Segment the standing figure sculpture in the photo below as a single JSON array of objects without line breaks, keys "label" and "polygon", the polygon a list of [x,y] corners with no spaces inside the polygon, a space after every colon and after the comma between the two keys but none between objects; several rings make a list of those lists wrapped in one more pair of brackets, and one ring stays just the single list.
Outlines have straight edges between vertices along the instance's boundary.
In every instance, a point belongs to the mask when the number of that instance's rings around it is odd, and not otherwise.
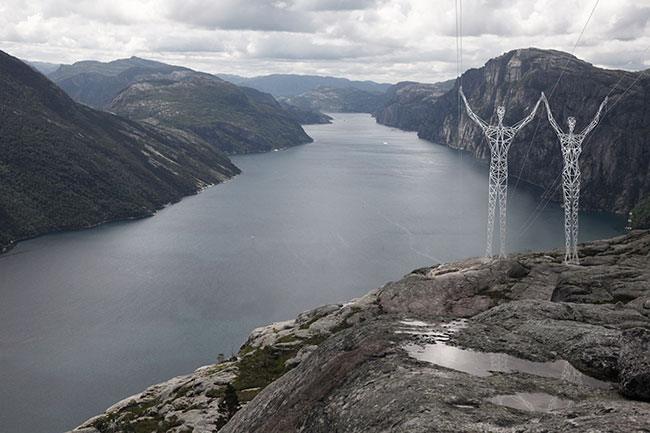
[{"label": "standing figure sculpture", "polygon": [[472,111],[464,94],[461,86],[459,91],[464,103],[469,117],[480,126],[488,141],[490,150],[489,194],[488,215],[486,257],[492,257],[492,242],[497,198],[499,205],[500,247],[500,257],[505,257],[506,231],[507,183],[508,179],[508,151],[516,133],[533,119],[540,103],[541,98],[537,102],[531,113],[526,117],[512,126],[503,125],[505,106],[497,106],[498,125],[489,125]]},{"label": "standing figure sculpture", "polygon": [[563,178],[563,189],[565,217],[564,221],[565,231],[565,243],[566,249],[564,263],[579,265],[579,259],[577,250],[578,234],[578,210],[580,187],[580,180],[579,157],[582,150],[581,146],[586,136],[598,123],[600,115],[609,98],[606,97],[601,104],[596,115],[589,125],[579,134],[573,133],[576,122],[575,117],[567,117],[567,123],[570,130],[566,134],[559,126],[553,117],[547,98],[542,91],[542,98],[545,104],[548,118],[559,139],[564,161],[562,174]]}]

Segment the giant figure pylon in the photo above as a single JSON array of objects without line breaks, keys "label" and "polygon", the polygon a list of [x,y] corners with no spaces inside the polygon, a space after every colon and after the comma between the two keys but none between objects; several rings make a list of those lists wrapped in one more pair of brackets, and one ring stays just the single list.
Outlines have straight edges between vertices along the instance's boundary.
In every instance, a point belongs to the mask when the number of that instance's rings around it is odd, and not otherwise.
[{"label": "giant figure pylon", "polygon": [[580,185],[579,157],[582,150],[582,143],[588,133],[595,128],[598,123],[600,115],[609,98],[606,97],[601,104],[596,115],[589,125],[580,134],[573,134],[576,123],[575,117],[568,117],[567,122],[569,130],[566,134],[559,126],[553,117],[547,98],[542,92],[542,98],[545,104],[549,121],[559,138],[564,161],[562,174],[563,178],[563,189],[565,217],[564,221],[565,231],[565,245],[566,249],[564,263],[579,265],[579,259],[577,250],[578,234],[578,220]]},{"label": "giant figure pylon", "polygon": [[490,151],[489,192],[487,236],[486,258],[492,257],[492,240],[497,199],[499,206],[500,250],[499,257],[505,257],[506,241],[506,218],[507,196],[508,164],[508,152],[516,133],[533,119],[540,103],[541,97],[537,102],[530,114],[525,118],[511,126],[502,125],[505,112],[505,106],[497,106],[498,123],[494,125],[489,125],[472,111],[464,94],[461,85],[460,92],[469,117],[481,127],[489,143]]}]

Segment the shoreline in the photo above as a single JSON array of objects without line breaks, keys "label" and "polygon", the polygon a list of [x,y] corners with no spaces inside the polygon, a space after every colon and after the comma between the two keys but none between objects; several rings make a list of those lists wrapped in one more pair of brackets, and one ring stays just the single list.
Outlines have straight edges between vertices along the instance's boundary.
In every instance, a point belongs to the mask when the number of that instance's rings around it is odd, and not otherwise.
[{"label": "shoreline", "polygon": [[241,170],[240,173],[220,182],[206,185],[201,187],[191,194],[182,195],[177,201],[168,202],[157,208],[152,212],[145,215],[125,217],[119,217],[107,219],[93,224],[79,227],[72,227],[60,228],[33,235],[11,240],[9,244],[0,248],[0,260],[3,257],[20,243],[26,241],[32,240],[44,236],[60,233],[81,231],[95,228],[110,223],[137,220],[153,217],[160,211],[175,204],[179,203],[185,198],[195,196],[210,188],[224,184],[234,179],[242,174]]}]

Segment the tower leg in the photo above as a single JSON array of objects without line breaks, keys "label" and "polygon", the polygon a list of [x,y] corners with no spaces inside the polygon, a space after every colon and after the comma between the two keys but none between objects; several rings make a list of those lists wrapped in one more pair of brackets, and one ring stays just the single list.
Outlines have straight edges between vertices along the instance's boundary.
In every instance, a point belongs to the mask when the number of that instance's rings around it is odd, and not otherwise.
[{"label": "tower leg", "polygon": [[497,193],[497,186],[495,182],[495,168],[493,163],[490,167],[489,184],[489,194],[488,213],[487,234],[487,238],[486,257],[491,259],[492,255],[492,241],[494,229],[494,224],[495,212]]},{"label": "tower leg", "polygon": [[574,265],[579,265],[579,260],[577,247],[578,239],[579,222],[578,218],[579,202],[579,182],[576,182],[575,188],[573,192],[573,196],[571,213],[572,233],[572,261]]},{"label": "tower leg", "polygon": [[506,225],[507,203],[507,176],[500,178],[499,181],[498,187],[499,203],[499,217],[500,239],[500,252],[499,256],[504,259],[506,255],[505,251],[506,249]]},{"label": "tower leg", "polygon": [[570,189],[566,182],[566,178],[563,185],[564,205],[564,217],[565,239],[565,255],[564,262],[568,264],[571,263],[572,230],[571,217],[571,209],[572,203]]}]

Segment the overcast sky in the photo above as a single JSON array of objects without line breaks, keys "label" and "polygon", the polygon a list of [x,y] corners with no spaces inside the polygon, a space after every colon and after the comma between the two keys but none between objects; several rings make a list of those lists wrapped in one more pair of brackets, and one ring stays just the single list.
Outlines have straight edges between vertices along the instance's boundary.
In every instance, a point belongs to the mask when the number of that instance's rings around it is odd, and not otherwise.
[{"label": "overcast sky", "polygon": [[[134,55],[214,73],[228,73],[249,76],[277,73],[319,74],[388,82],[407,80],[433,82],[455,77],[457,68],[455,0],[63,0],[3,0],[0,4],[0,49],[23,59],[63,63],[92,59],[106,61]],[[463,0],[463,68],[482,66],[488,59],[513,49],[533,46],[571,52],[596,0]],[[650,0],[600,0],[574,55],[599,66],[634,70],[650,68],[650,50],[641,56],[650,43]]]}]

